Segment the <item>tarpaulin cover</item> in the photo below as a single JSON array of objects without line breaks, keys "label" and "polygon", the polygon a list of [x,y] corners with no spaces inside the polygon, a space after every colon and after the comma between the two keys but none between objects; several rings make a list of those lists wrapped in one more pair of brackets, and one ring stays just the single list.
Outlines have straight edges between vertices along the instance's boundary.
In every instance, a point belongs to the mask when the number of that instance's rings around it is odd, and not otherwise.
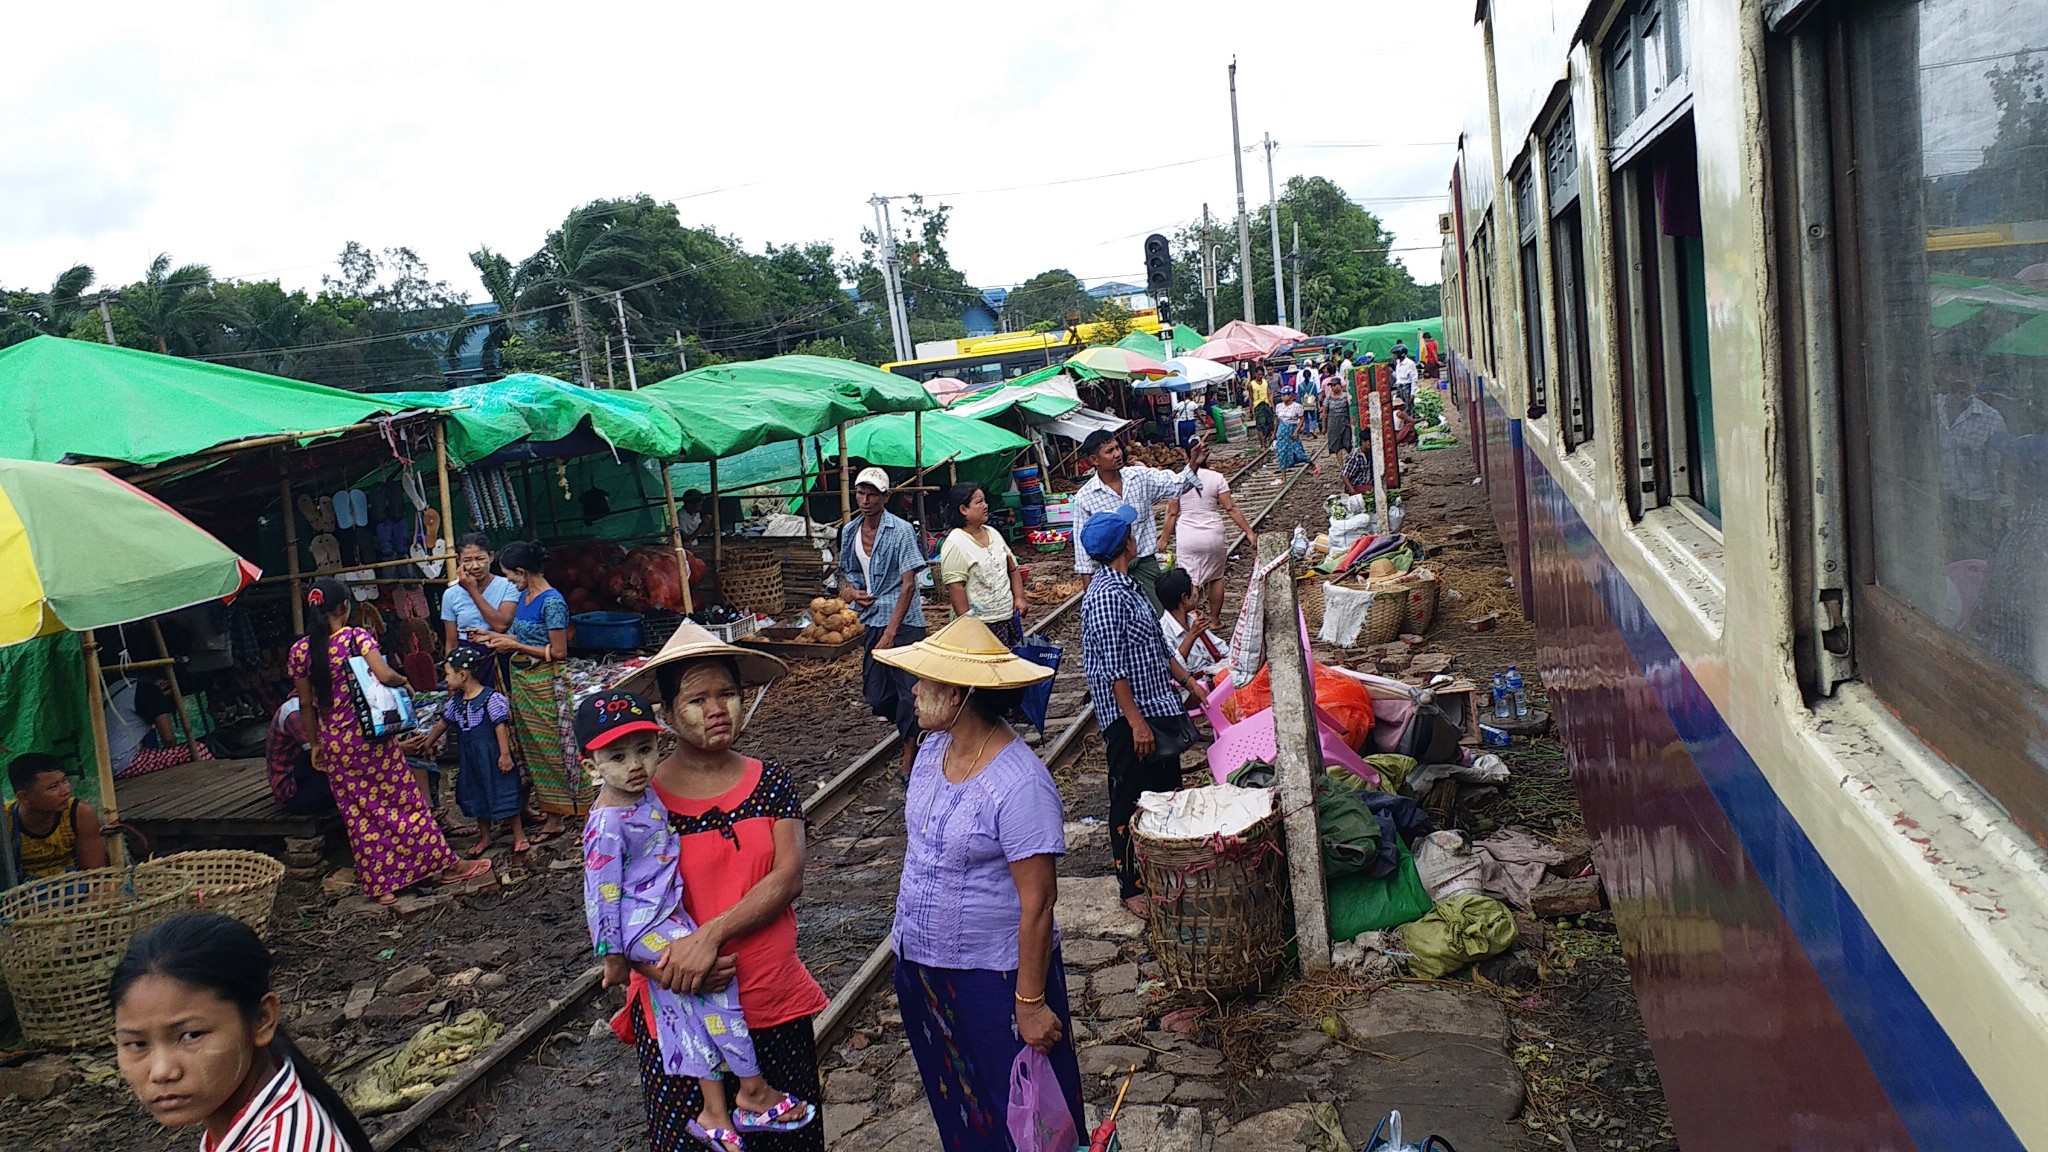
[{"label": "tarpaulin cover", "polygon": [[[0,685],[6,685],[0,696],[0,761],[31,751],[48,752],[65,762],[76,794],[97,806],[99,798],[87,700],[95,698],[86,689],[80,637],[74,633],[63,633],[0,649]],[[11,799],[11,792],[0,772],[0,788]]]},{"label": "tarpaulin cover", "polygon": [[1178,323],[1174,326],[1171,349],[1155,334],[1133,332],[1117,342],[1118,346],[1161,361],[1188,354],[1205,342],[1205,338],[1197,332],[1193,326]]},{"label": "tarpaulin cover", "polygon": [[719,459],[768,443],[821,433],[844,421],[878,413],[937,410],[942,406],[919,382],[852,361],[823,357],[789,355],[695,369],[641,389],[633,395],[666,408],[683,430],[682,459],[700,461]]},{"label": "tarpaulin cover", "polygon": [[451,461],[466,467],[520,440],[547,442],[565,439],[587,419],[593,432],[618,450],[669,460],[680,454],[683,436],[675,417],[661,406],[640,398],[638,392],[585,388],[540,374],[517,374],[495,381],[438,392],[404,392],[389,394],[382,399],[417,408],[460,408],[450,413],[448,439]]},{"label": "tarpaulin cover", "polygon": [[232,596],[260,573],[217,539],[144,492],[100,469],[28,461],[0,460],[0,647],[67,630],[80,631],[133,621]]},{"label": "tarpaulin cover", "polygon": [[[817,477],[822,454],[836,454],[836,436],[812,438],[808,443],[795,439],[768,444],[718,462],[718,487],[721,495],[766,496],[773,495],[793,496],[810,485],[797,482],[799,445],[803,443],[804,475],[807,480]],[[704,462],[686,462],[670,466],[671,484],[677,495],[693,489],[708,493],[711,487],[709,463]]]},{"label": "tarpaulin cover", "polygon": [[[926,470],[937,470],[937,478],[927,477],[927,484],[941,484],[947,472],[943,465],[950,457],[962,481],[987,486],[1005,471],[1015,454],[1030,446],[1027,440],[994,424],[942,412],[923,415],[923,460]],[[912,469],[915,465],[913,416],[906,414],[891,414],[856,423],[847,429],[847,455],[887,468]],[[836,458],[836,441],[830,449]]]},{"label": "tarpaulin cover", "polygon": [[1441,342],[1443,338],[1443,327],[1441,315],[1422,319],[1359,327],[1332,334],[1335,338],[1351,342],[1355,354],[1369,352],[1379,361],[1388,360],[1394,343],[1401,343],[1407,347],[1412,358],[1420,360],[1419,334],[1426,333]]},{"label": "tarpaulin cover", "polygon": [[57,462],[68,457],[104,459],[151,466],[239,440],[341,428],[407,407],[394,401],[232,367],[114,346],[40,335],[0,352],[0,408],[9,414],[0,424],[0,458]]},{"label": "tarpaulin cover", "polygon": [[985,421],[1019,406],[1030,413],[1048,418],[1059,417],[1081,405],[1074,384],[1074,375],[1092,379],[1095,374],[1081,366],[1073,366],[1071,372],[1062,364],[1032,372],[989,389],[971,392],[957,399],[947,410],[949,414]]}]

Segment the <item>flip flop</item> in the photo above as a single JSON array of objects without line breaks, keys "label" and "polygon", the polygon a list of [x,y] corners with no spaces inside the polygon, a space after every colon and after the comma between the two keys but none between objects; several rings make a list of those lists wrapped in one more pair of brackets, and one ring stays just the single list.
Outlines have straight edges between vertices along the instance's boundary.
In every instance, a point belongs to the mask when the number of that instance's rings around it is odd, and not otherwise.
[{"label": "flip flop", "polygon": [[764,1112],[756,1112],[735,1106],[732,1110],[734,1127],[741,1132],[792,1132],[800,1130],[814,1121],[817,1113],[815,1106],[785,1092],[779,1102]]},{"label": "flip flop", "polygon": [[326,498],[334,511],[337,530],[350,529],[356,523],[353,518],[353,506],[348,492],[343,489]]},{"label": "flip flop", "polygon": [[457,884],[473,880],[489,872],[493,866],[488,858],[474,859],[452,871],[444,873],[440,879],[441,884]]},{"label": "flip flop", "polygon": [[516,855],[522,855],[530,851],[532,844],[525,836],[515,838],[511,851]]},{"label": "flip flop", "polygon": [[314,537],[308,545],[318,569],[330,569],[338,567],[342,562],[341,551],[338,539],[333,534],[323,533]]},{"label": "flip flop", "polygon": [[745,1144],[739,1133],[731,1129],[719,1128],[706,1128],[693,1118],[686,1122],[686,1130],[689,1135],[705,1145],[723,1152],[745,1152]]},{"label": "flip flop", "polygon": [[466,854],[472,860],[484,857],[488,852],[491,846],[489,840],[479,840],[470,848]]},{"label": "flip flop", "polygon": [[338,528],[337,516],[331,496],[320,496],[315,498],[315,504],[318,515],[317,526],[321,532],[333,534]]},{"label": "flip flop", "polygon": [[297,498],[296,505],[301,515],[307,523],[315,532],[319,531],[319,514],[316,500],[309,494],[300,494]]},{"label": "flip flop", "polygon": [[356,527],[367,527],[369,523],[369,507],[367,494],[362,489],[352,489],[347,494],[347,498],[351,511],[351,518]]}]

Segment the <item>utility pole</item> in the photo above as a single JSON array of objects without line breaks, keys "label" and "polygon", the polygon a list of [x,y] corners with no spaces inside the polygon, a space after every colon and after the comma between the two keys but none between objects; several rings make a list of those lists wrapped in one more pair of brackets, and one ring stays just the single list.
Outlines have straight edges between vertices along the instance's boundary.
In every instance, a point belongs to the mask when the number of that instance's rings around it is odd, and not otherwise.
[{"label": "utility pole", "polygon": [[1209,206],[1204,202],[1201,235],[1200,265],[1202,272],[1202,287],[1205,298],[1207,325],[1203,332],[1212,333],[1215,329],[1215,298],[1217,287],[1217,271],[1211,239],[1210,217]]},{"label": "utility pole", "polygon": [[1293,305],[1292,316],[1295,327],[1302,327],[1302,315],[1300,297],[1302,272],[1301,267],[1299,223],[1297,219],[1292,222],[1293,236],[1292,262],[1293,267]]},{"label": "utility pole", "polygon": [[622,297],[622,293],[615,291],[614,298],[617,317],[620,329],[627,371],[629,390],[637,390],[637,376],[633,360],[633,353],[627,326]]},{"label": "utility pole", "polygon": [[1278,209],[1272,155],[1274,145],[1269,134],[1265,134],[1264,143],[1269,182],[1269,218],[1275,285],[1275,298],[1278,323],[1284,327],[1288,324],[1278,218]]},{"label": "utility pole", "polygon": [[569,298],[572,320],[576,335],[581,385],[587,388],[594,386],[591,374],[591,368],[581,298],[571,293]]},{"label": "utility pole", "polygon": [[898,360],[910,360],[912,353],[906,311],[899,277],[898,264],[892,226],[888,208],[889,198],[875,194],[869,202],[875,207],[880,239],[885,292],[889,309],[892,338]]},{"label": "utility pole", "polygon": [[109,293],[103,292],[98,295],[97,305],[102,320],[106,343],[112,345],[117,343],[114,332],[109,306]]},{"label": "utility pole", "polygon": [[1229,67],[1233,146],[1237,194],[1237,228],[1239,247],[1239,270],[1242,294],[1243,317],[1247,323],[1256,323],[1252,286],[1249,269],[1251,260],[1248,221],[1246,206],[1235,79],[1236,63],[1234,56]]}]

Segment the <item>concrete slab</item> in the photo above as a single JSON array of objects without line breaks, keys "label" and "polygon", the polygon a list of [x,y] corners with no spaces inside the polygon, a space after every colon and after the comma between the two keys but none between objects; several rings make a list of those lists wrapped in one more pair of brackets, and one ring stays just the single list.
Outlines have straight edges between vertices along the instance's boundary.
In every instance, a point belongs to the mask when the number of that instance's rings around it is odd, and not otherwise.
[{"label": "concrete slab", "polygon": [[1405,1033],[1433,1033],[1465,1037],[1488,1042],[1505,1050],[1510,1030],[1504,1007],[1492,995],[1440,986],[1392,985],[1374,994],[1366,1006],[1340,1013],[1351,1039],[1370,1040],[1382,1036]]},{"label": "concrete slab", "polygon": [[1520,1129],[1511,1123],[1522,1107],[1525,1085],[1520,1071],[1498,1042],[1466,1036],[1409,1032],[1377,1036],[1367,1043],[1371,1051],[1354,1054],[1334,1078],[1333,1093],[1343,1101],[1340,1110],[1347,1133],[1362,1141],[1392,1108],[1403,1112],[1405,1139],[1418,1145],[1427,1134],[1441,1135],[1461,1152],[1514,1152],[1522,1146]]},{"label": "concrete slab", "polygon": [[1122,906],[1116,877],[1061,877],[1054,915],[1063,938],[1098,937],[1133,940],[1142,934],[1144,925]]},{"label": "concrete slab", "polygon": [[[1171,1105],[1134,1105],[1127,1102],[1118,1117],[1118,1131],[1122,1147],[1137,1152],[1214,1152],[1214,1138],[1209,1134],[1206,1114],[1199,1108]],[[1100,1106],[1091,1106],[1086,1109],[1091,1133],[1106,1111]]]},{"label": "concrete slab", "polygon": [[835,1152],[885,1152],[895,1149],[940,1147],[940,1139],[927,1102],[920,1095],[918,1100],[861,1125],[831,1144]]}]

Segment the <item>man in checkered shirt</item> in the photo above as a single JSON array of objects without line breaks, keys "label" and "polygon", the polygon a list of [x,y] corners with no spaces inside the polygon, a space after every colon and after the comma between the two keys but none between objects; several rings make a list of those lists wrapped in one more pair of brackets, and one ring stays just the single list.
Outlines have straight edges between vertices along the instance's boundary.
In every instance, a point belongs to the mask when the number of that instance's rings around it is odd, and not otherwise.
[{"label": "man in checkered shirt", "polygon": [[1130,826],[1142,791],[1177,791],[1181,785],[1180,756],[1197,738],[1179,685],[1199,703],[1206,702],[1206,692],[1167,646],[1158,619],[1130,570],[1138,555],[1137,526],[1151,515],[1126,506],[1094,515],[1077,534],[1077,546],[1099,566],[1082,601],[1084,670],[1098,723],[1102,730],[1108,767],[1110,849],[1119,876],[1120,894],[1133,914],[1144,918],[1143,890],[1130,842]]},{"label": "man in checkered shirt", "polygon": [[1198,486],[1193,470],[1185,466],[1176,472],[1125,463],[1124,449],[1112,432],[1099,429],[1082,441],[1081,453],[1095,468],[1095,473],[1074,496],[1075,571],[1091,581],[1099,566],[1078,543],[1090,516],[1129,506],[1140,513],[1133,526],[1137,554],[1128,574],[1137,581],[1152,607],[1155,620],[1163,608],[1156,594],[1156,582],[1162,571],[1157,555],[1158,541],[1153,505],[1176,498]]}]

